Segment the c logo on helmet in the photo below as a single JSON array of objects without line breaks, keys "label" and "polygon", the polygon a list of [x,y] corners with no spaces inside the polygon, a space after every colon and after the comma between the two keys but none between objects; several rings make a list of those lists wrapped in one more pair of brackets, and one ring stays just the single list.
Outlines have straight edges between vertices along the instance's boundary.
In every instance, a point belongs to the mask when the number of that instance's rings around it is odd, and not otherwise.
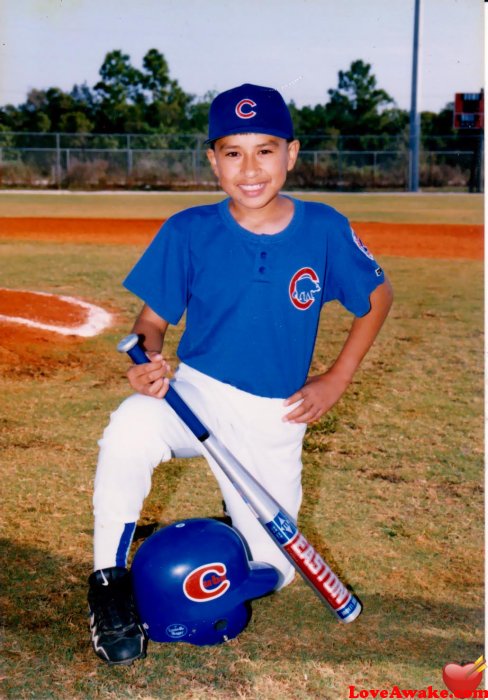
[{"label": "c logo on helmet", "polygon": [[321,289],[319,282],[319,278],[317,274],[312,268],[305,267],[298,270],[293,276],[289,285],[289,296],[292,303],[298,310],[306,310],[314,303],[315,299],[314,295],[319,293]]},{"label": "c logo on helmet", "polygon": [[200,566],[188,574],[183,583],[183,591],[186,597],[195,602],[206,602],[217,598],[225,594],[231,584],[227,577],[227,570],[225,565],[219,562],[215,562]]},{"label": "c logo on helmet", "polygon": [[256,116],[257,112],[252,109],[256,107],[256,103],[252,99],[245,98],[238,102],[235,108],[235,112],[238,117],[242,119],[248,119]]}]

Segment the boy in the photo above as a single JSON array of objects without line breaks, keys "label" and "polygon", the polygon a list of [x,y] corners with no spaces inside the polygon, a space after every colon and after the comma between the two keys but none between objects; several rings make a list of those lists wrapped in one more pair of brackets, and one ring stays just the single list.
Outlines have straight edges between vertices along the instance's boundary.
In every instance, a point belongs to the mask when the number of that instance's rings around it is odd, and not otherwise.
[{"label": "boy", "polygon": [[[289,112],[280,94],[273,89],[247,84],[219,94],[210,107],[207,157],[228,199],[217,204],[189,209],[170,217],[123,284],[145,302],[132,330],[141,336],[152,362],[128,369],[128,380],[136,393],[119,406],[102,437],[95,485],[95,570],[89,580],[92,639],[95,652],[108,663],[128,663],[146,654],[146,637],[136,615],[126,563],[134,529],[156,465],[173,457],[199,455],[199,444],[162,399],[167,391],[169,366],[161,353],[168,324],[177,324],[186,310],[186,326],[178,348],[180,365],[174,377],[175,387],[202,420],[293,517],[297,518],[301,497],[301,447],[307,424],[320,419],[341,397],[384,322],[392,301],[392,291],[384,273],[351,229],[345,217],[326,205],[302,201],[280,194],[288,172],[294,167],[299,151]],[[278,589],[290,583],[295,572],[224,478],[216,474],[233,526],[243,535],[253,559],[273,564],[281,574]],[[322,304],[336,298],[356,316],[340,353],[327,373],[308,377]]]}]

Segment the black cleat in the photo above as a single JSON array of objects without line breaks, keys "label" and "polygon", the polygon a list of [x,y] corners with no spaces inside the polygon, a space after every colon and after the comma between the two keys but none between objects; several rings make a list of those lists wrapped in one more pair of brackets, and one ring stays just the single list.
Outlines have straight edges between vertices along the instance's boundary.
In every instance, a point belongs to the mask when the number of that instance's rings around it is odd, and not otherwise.
[{"label": "black cleat", "polygon": [[130,575],[127,569],[122,567],[113,567],[95,571],[88,579],[89,586],[88,599],[90,611],[90,627],[92,644],[95,652],[98,656],[110,665],[128,665],[137,659],[146,657],[147,637],[136,611],[134,600]]}]

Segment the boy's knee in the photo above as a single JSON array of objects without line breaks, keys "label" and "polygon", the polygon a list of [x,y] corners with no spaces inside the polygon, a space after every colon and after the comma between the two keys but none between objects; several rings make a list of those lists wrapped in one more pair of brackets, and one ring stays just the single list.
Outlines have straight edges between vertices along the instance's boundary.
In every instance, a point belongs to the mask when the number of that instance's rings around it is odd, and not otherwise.
[{"label": "boy's knee", "polygon": [[161,400],[140,394],[133,394],[124,400],[113,413],[111,417],[123,422],[128,427],[139,427],[140,423],[155,420],[160,416],[161,410]]},{"label": "boy's knee", "polygon": [[277,586],[275,590],[278,591],[283,588],[289,585],[294,581],[296,572],[293,566],[289,565],[288,566],[284,566],[279,570],[280,578]]},{"label": "boy's knee", "polygon": [[161,410],[162,401],[141,395],[135,394],[127,399],[111,414],[110,421],[98,443],[100,448],[99,461],[99,467],[110,465],[117,463],[118,469],[122,469],[122,463],[130,471],[134,469],[139,470],[143,464],[152,470],[159,462],[169,460],[172,456],[170,447],[164,437],[164,414]]},{"label": "boy's knee", "polygon": [[111,414],[109,423],[106,428],[103,435],[103,439],[109,438],[115,435],[117,439],[124,443],[142,438],[147,440],[147,436],[154,433],[161,421],[160,400],[138,394],[134,394],[123,401],[117,409]]}]

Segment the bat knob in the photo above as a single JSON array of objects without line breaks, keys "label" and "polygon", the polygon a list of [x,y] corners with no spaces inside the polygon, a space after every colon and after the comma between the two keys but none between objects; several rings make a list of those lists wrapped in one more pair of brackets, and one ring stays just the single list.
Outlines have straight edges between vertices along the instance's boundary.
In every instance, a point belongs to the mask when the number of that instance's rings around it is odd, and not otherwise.
[{"label": "bat knob", "polygon": [[122,353],[124,352],[126,353],[133,349],[139,342],[139,338],[137,334],[132,333],[121,339],[117,345],[117,351]]}]

